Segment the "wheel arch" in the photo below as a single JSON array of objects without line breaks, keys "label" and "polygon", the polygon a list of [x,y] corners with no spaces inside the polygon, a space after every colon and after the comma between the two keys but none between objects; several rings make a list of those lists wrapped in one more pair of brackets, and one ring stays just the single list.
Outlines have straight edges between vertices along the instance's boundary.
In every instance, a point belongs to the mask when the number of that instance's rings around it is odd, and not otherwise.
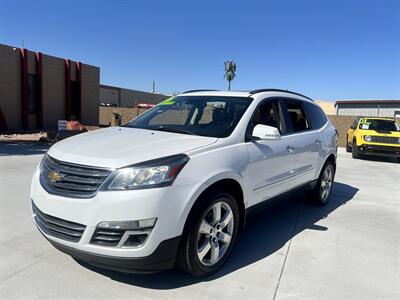
[{"label": "wheel arch", "polygon": [[332,163],[336,171],[336,155],[332,153],[326,158],[326,159],[324,163],[324,167],[328,161]]},{"label": "wheel arch", "polygon": [[217,180],[206,186],[202,189],[191,206],[188,213],[183,227],[183,231],[187,230],[188,222],[193,214],[198,210],[196,209],[201,203],[201,199],[209,194],[219,190],[225,191],[232,195],[238,204],[240,217],[239,227],[241,231],[244,228],[246,215],[245,210],[245,199],[244,190],[241,184],[236,179],[232,178],[226,178]]},{"label": "wheel arch", "polygon": [[333,165],[336,172],[336,160],[337,158],[335,153],[332,152],[328,154],[322,164],[321,164],[319,169],[317,169],[318,173],[315,174],[318,180],[319,176],[320,178],[321,173],[325,166],[328,161],[332,162]]},{"label": "wheel arch", "polygon": [[335,154],[331,153],[330,156],[329,154],[325,161],[325,163],[328,161],[332,162],[336,167],[336,158]]}]

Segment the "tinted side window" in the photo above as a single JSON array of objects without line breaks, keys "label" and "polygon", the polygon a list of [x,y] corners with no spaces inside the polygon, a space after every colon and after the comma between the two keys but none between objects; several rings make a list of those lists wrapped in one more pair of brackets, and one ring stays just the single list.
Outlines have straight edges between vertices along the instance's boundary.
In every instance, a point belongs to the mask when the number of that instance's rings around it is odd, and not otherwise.
[{"label": "tinted side window", "polygon": [[291,101],[284,101],[287,112],[288,113],[289,121],[293,130],[293,132],[299,132],[303,131],[308,130],[311,128],[309,120],[308,120],[301,104],[302,103],[298,101],[294,101],[290,100]]},{"label": "tinted side window", "polygon": [[305,101],[305,106],[309,117],[311,122],[311,125],[313,129],[318,129],[322,127],[326,124],[327,120],[325,113],[323,112],[321,108],[316,105],[306,102]]},{"label": "tinted side window", "polygon": [[270,126],[277,128],[281,134],[284,130],[281,121],[279,107],[276,102],[272,101],[266,101],[260,105],[257,109],[249,125],[249,130],[248,134],[251,134],[255,126],[259,124]]}]

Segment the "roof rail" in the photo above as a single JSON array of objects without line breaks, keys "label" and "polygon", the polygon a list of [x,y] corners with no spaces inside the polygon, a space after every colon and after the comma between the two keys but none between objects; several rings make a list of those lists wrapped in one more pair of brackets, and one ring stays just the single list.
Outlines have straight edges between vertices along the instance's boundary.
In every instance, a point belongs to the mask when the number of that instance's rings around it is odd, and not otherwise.
[{"label": "roof rail", "polygon": [[251,95],[258,93],[265,92],[283,92],[288,93],[299,96],[303,97],[312,101],[314,101],[314,100],[302,94],[295,92],[287,90],[281,89],[268,88],[266,89],[260,89],[254,90],[249,93]]},{"label": "roof rail", "polygon": [[211,89],[199,89],[195,90],[189,90],[182,93],[183,94],[195,92],[199,92],[212,91],[217,91],[219,90]]}]

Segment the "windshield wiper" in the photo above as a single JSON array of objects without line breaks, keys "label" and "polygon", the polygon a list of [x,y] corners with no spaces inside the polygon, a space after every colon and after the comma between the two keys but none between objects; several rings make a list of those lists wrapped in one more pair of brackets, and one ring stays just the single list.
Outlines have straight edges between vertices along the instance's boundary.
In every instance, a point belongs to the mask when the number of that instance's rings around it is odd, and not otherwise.
[{"label": "windshield wiper", "polygon": [[195,135],[197,134],[191,131],[175,128],[171,127],[159,126],[160,127],[153,128],[149,128],[147,129],[154,130],[163,131],[177,133],[193,135]]}]

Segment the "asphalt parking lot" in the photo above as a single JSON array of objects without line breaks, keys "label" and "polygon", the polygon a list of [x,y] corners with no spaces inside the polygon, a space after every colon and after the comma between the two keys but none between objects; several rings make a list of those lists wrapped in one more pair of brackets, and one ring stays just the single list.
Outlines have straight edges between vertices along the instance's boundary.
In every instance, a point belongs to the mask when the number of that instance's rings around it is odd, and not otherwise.
[{"label": "asphalt parking lot", "polygon": [[252,217],[249,221],[237,244],[227,265],[218,273],[210,278],[196,279],[176,270],[150,275],[130,275],[102,270],[80,264],[68,256],[54,249],[37,230],[31,218],[29,193],[31,174],[47,148],[29,145],[0,144],[0,299],[101,299],[190,298],[286,299],[400,299],[400,164],[384,159],[354,160],[340,148],[338,161],[336,181],[331,202],[322,208],[309,205],[302,195],[289,199],[266,211]]}]

